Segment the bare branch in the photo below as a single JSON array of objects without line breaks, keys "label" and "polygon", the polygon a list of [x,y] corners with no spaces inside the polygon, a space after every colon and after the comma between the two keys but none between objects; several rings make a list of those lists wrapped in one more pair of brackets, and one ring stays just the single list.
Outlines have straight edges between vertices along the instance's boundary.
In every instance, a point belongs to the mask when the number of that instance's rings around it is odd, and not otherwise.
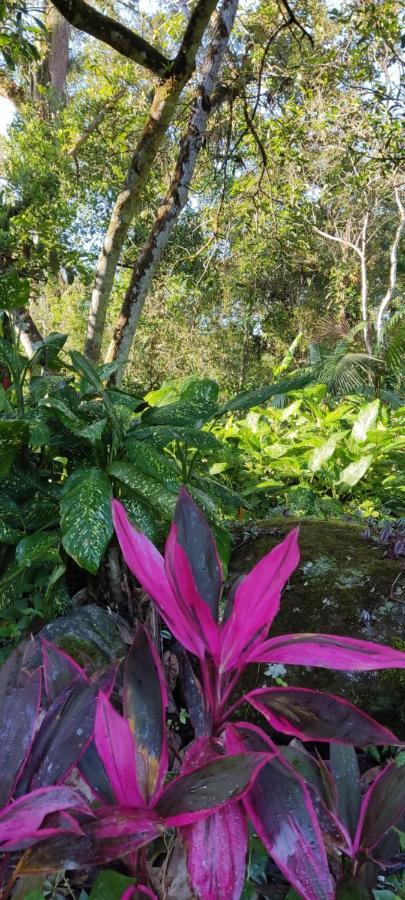
[{"label": "bare branch", "polygon": [[124,56],[132,60],[160,77],[166,77],[171,61],[139,35],[121,23],[95,9],[83,0],[52,0],[53,4],[69,23],[79,30],[88,34],[107,44]]},{"label": "bare branch", "polygon": [[288,14],[290,20],[302,33],[310,42],[313,48],[315,45],[314,39],[309,31],[305,28],[297,17],[289,4],[288,0],[279,0],[280,4],[285,9]]},{"label": "bare branch", "polygon": [[400,218],[393,243],[391,247],[390,256],[390,262],[389,285],[386,293],[379,306],[376,321],[376,326],[377,346],[381,345],[383,329],[383,320],[384,314],[390,303],[393,297],[395,290],[397,278],[397,259],[399,246],[403,229],[405,225],[405,207],[401,199],[400,186],[395,186],[395,198],[398,209]]}]

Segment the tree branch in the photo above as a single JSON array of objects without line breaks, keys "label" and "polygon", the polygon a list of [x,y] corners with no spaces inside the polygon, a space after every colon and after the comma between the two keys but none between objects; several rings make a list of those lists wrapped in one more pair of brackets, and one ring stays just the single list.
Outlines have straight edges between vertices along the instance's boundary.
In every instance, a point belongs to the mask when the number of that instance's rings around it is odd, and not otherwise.
[{"label": "tree branch", "polygon": [[93,8],[83,0],[52,0],[53,4],[72,26],[107,44],[124,56],[132,60],[141,66],[148,69],[160,77],[166,77],[171,64],[169,59],[139,35],[126,26]]},{"label": "tree branch", "polygon": [[67,156],[75,156],[82,146],[101,123],[104,119],[107,113],[125,94],[127,90],[123,89],[106,101],[102,107],[96,115],[91,121],[88,126],[85,127],[82,133],[70,147],[67,152]]},{"label": "tree branch", "polygon": [[381,346],[383,327],[383,320],[384,314],[393,297],[396,285],[397,277],[397,255],[403,229],[405,225],[405,207],[401,201],[400,186],[395,186],[395,198],[399,213],[400,218],[393,243],[391,247],[390,258],[390,262],[389,285],[386,293],[379,306],[376,321],[376,327],[377,345]]}]

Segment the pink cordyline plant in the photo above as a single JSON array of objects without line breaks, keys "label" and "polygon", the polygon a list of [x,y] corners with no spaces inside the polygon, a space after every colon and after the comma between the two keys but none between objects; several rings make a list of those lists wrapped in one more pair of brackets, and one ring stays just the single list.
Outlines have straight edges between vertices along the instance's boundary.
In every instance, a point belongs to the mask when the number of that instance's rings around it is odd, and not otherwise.
[{"label": "pink cordyline plant", "polygon": [[[320,666],[342,670],[367,670],[405,667],[405,654],[383,645],[327,634],[291,634],[268,640],[267,631],[279,609],[282,589],[299,562],[298,529],[294,529],[284,541],[267,554],[233,590],[225,605],[222,601],[222,571],[215,543],[206,520],[186,490],[181,490],[163,557],[142,533],[132,526],[121,503],[113,501],[114,524],[124,558],[145,591],[152,597],[161,615],[175,637],[199,662],[200,679],[187,656],[183,659],[183,678],[186,700],[197,738],[186,752],[182,766],[183,775],[231,753],[267,753],[267,762],[256,769],[253,784],[231,803],[212,809],[210,816],[196,817],[193,822],[177,821],[186,849],[188,875],[193,891],[202,900],[239,900],[243,888],[248,837],[248,817],[281,871],[304,900],[333,900],[336,888],[328,866],[324,837],[350,859],[354,857],[353,845],[334,811],[326,809],[315,797],[313,786],[305,781],[260,727],[244,722],[231,725],[230,716],[245,700],[255,707],[275,729],[301,739],[358,745],[400,743],[394,734],[352,704],[331,694],[297,687],[277,687],[254,690],[232,703],[232,695],[245,667],[250,663],[279,663]],[[389,821],[399,816],[401,806],[399,793]]]},{"label": "pink cordyline plant", "polygon": [[[127,564],[145,591],[151,596],[168,627],[182,645],[199,659],[207,730],[212,734],[218,734],[236,705],[230,705],[230,699],[243,671],[249,663],[275,663],[323,667],[340,670],[369,670],[405,667],[405,654],[389,647],[351,638],[328,634],[290,634],[268,639],[267,633],[280,607],[281,591],[299,563],[298,528],[294,529],[243,578],[228,599],[221,618],[220,611],[223,582],[221,564],[210,528],[199,508],[185,489],[181,489],[166,547],[164,558],[145,535],[132,526],[121,503],[113,499],[113,519],[120,546]],[[249,692],[237,704],[247,700],[259,709],[276,729],[303,739],[346,741],[360,746],[372,743],[399,743],[393,734],[348,702],[325,693],[299,688],[274,687]]]}]

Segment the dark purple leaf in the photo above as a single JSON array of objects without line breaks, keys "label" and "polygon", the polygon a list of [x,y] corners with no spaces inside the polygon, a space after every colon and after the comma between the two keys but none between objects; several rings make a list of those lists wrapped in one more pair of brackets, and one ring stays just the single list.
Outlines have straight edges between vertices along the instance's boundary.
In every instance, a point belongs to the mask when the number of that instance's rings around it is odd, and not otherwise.
[{"label": "dark purple leaf", "polygon": [[354,838],[359,818],[361,799],[360,774],[356,752],[352,747],[337,745],[330,745],[330,766],[336,785],[338,797],[338,811],[339,817],[348,830],[352,838]]},{"label": "dark purple leaf", "polygon": [[[272,857],[290,883],[305,900],[334,900],[334,889],[328,866],[326,854],[318,823],[309,793],[304,782],[278,753],[261,769],[253,786],[243,801],[254,828]],[[227,745],[232,750],[240,749],[261,750],[266,747],[270,751],[276,748],[257,727],[244,724],[237,727],[227,725]]]},{"label": "dark purple leaf", "polygon": [[152,642],[143,626],[138,625],[126,663],[124,681],[124,697],[123,701],[124,713],[134,737],[134,754],[136,751],[136,765],[138,786],[147,801],[159,791],[167,771],[166,713],[167,703],[167,694],[161,662]]},{"label": "dark purple leaf", "polygon": [[358,746],[366,746],[370,744],[396,744],[400,743],[394,734],[349,702],[328,693],[302,688],[281,688],[275,687],[255,690],[246,695],[246,699],[263,715],[276,730],[296,736],[303,740],[313,740],[354,744]]},{"label": "dark purple leaf", "polygon": [[[219,629],[210,609],[196,587],[191,566],[186,553],[176,539],[176,526],[172,525],[165,547],[165,569],[170,586],[176,599],[179,614],[188,625],[190,631],[197,639],[201,647],[208,651],[215,659],[219,660]],[[200,660],[206,654],[199,652]]]},{"label": "dark purple leaf", "polygon": [[336,890],[336,900],[373,900],[374,894],[363,884],[351,877],[345,877],[338,882]]},{"label": "dark purple leaf", "polygon": [[195,585],[200,596],[208,606],[215,622],[218,622],[219,601],[222,589],[222,571],[213,535],[203,514],[188,492],[181,487],[175,510],[173,523],[176,539],[184,551],[189,561]]},{"label": "dark purple leaf", "polygon": [[94,732],[96,699],[100,689],[108,694],[111,690],[115,679],[116,671],[115,667],[96,676],[87,684],[77,681],[69,686],[58,696],[49,709],[34,740],[28,764],[18,787],[18,793],[52,784],[59,784],[77,763],[92,739]]},{"label": "dark purple leaf", "polygon": [[252,784],[259,770],[264,764],[267,758],[267,753],[242,753],[227,755],[210,762],[191,772],[172,781],[164,790],[155,807],[160,816],[165,819],[167,825],[186,825],[199,820],[215,811],[220,809],[230,802],[241,798]]},{"label": "dark purple leaf", "polygon": [[21,866],[21,874],[44,872],[49,873],[64,870],[72,870],[107,864],[115,859],[121,859],[153,840],[163,833],[164,825],[152,811],[125,809],[113,813],[107,812],[85,825],[85,834],[79,837],[69,835],[51,839],[35,847]]},{"label": "dark purple leaf", "polygon": [[46,695],[52,703],[60,693],[74,681],[77,680],[84,682],[88,680],[85,672],[70,656],[48,641],[42,640],[42,650],[44,669]]},{"label": "dark purple leaf", "polygon": [[405,812],[405,767],[397,767],[394,763],[390,763],[379,774],[367,792],[362,802],[358,824],[354,841],[354,845],[356,852],[360,849],[370,851],[379,843],[385,834],[398,820]]},{"label": "dark purple leaf", "polygon": [[81,775],[92,790],[98,799],[107,805],[114,805],[115,798],[104,767],[98,754],[93,740],[87,748],[78,763],[78,768]]},{"label": "dark purple leaf", "polygon": [[180,657],[181,673],[181,681],[187,708],[194,731],[196,737],[210,734],[212,729],[212,719],[206,707],[204,695],[201,684],[194,671],[186,651],[182,650]]},{"label": "dark purple leaf", "polygon": [[29,754],[34,736],[41,695],[41,673],[38,669],[28,679],[23,687],[14,687],[3,698],[0,710],[0,808],[5,806],[12,795],[15,784]]}]

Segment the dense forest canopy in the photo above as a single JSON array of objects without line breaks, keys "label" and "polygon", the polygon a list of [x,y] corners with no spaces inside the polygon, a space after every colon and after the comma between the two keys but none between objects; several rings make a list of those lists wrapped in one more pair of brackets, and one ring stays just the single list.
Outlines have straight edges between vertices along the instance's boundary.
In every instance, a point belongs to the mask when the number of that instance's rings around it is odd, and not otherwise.
[{"label": "dense forest canopy", "polygon": [[[403,269],[396,241],[394,274],[392,252],[404,213],[402,195],[400,5],[392,0],[332,4],[319,0],[303,3],[237,1],[224,7],[230,33],[222,47],[213,22],[211,31],[204,29],[215,4],[197,4],[206,22],[198,25],[189,60],[164,104],[171,106],[136,175],[145,123],[167,89],[162,60],[175,59],[190,28],[191,3],[109,3],[96,7],[152,47],[152,61],[105,37],[102,18],[82,27],[80,16],[71,25],[60,15],[69,7],[62,2],[39,8],[17,3],[6,4],[3,15],[1,94],[14,102],[17,112],[2,146],[1,218],[2,272],[13,270],[30,282],[30,314],[40,336],[57,330],[69,334],[69,346],[85,349],[93,359],[130,359],[126,377],[148,389],[168,378],[191,372],[216,378],[227,392],[271,381],[275,364],[298,334],[305,334],[297,350],[297,359],[307,360],[310,346],[325,334],[346,332],[363,322],[355,343],[371,355],[382,338],[382,327],[398,308]],[[193,159],[185,169],[194,133]],[[123,206],[117,235],[114,225]],[[214,45],[217,61],[208,56]]]}]

